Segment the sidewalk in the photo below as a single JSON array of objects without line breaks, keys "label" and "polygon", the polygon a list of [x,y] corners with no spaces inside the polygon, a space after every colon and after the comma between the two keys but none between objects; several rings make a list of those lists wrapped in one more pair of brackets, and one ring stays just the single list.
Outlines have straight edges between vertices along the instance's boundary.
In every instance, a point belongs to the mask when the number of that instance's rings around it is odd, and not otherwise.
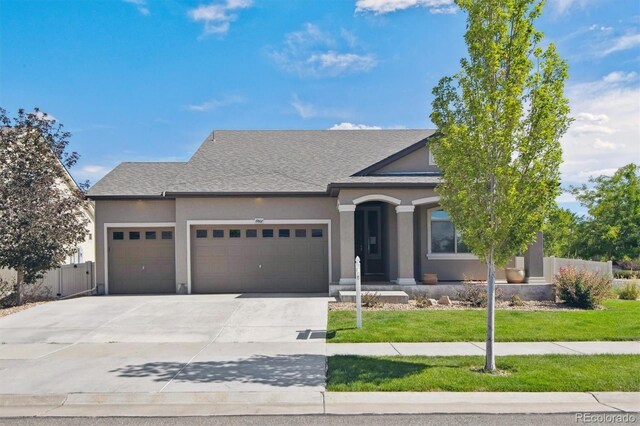
[{"label": "sidewalk", "polygon": [[488,393],[426,392],[422,393],[406,392],[396,393],[371,392],[355,393],[283,391],[277,392],[144,393],[79,394],[57,395],[0,395],[0,417],[95,417],[136,416],[141,417],[234,415],[371,414],[484,413],[545,413],[604,412],[615,414],[634,413],[640,409],[640,393],[597,392],[589,393]]},{"label": "sidewalk", "polygon": [[[397,356],[452,356],[485,355],[485,342],[434,342],[432,343],[327,343],[326,355]],[[496,356],[515,355],[571,354],[576,355],[611,354],[640,354],[640,341],[591,341],[589,342],[499,342],[495,343]]]}]

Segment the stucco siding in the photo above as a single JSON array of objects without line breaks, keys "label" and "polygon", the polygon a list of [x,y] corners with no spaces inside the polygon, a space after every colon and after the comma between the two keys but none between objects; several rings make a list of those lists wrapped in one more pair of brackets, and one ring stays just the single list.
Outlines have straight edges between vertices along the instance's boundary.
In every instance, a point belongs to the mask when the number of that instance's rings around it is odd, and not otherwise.
[{"label": "stucco siding", "polygon": [[168,199],[166,200],[96,200],[95,245],[96,277],[96,283],[103,286],[105,282],[104,245],[104,223],[144,223],[175,222],[175,201]]},{"label": "stucco siding", "polygon": [[386,173],[411,172],[430,172],[437,171],[437,167],[428,165],[429,155],[428,149],[425,147],[400,158],[393,162],[375,171],[375,174]]},{"label": "stucco siding", "polygon": [[426,188],[416,189],[377,188],[368,188],[364,189],[360,188],[356,189],[344,188],[339,193],[338,197],[340,204],[352,204],[354,200],[366,195],[372,195],[377,194],[384,195],[401,200],[401,205],[412,205],[412,201],[423,198],[429,197],[433,197],[437,195],[433,189]]}]

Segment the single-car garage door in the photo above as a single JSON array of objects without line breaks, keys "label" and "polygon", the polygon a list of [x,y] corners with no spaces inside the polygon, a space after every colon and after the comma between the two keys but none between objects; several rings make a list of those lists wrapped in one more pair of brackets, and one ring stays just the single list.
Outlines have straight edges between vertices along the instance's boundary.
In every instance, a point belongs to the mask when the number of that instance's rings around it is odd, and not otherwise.
[{"label": "single-car garage door", "polygon": [[139,228],[108,228],[109,294],[172,293],[176,293],[175,282],[175,251],[174,228]]},{"label": "single-car garage door", "polygon": [[191,272],[193,293],[279,292],[328,292],[328,238],[326,225],[203,226],[199,225],[191,228]]}]

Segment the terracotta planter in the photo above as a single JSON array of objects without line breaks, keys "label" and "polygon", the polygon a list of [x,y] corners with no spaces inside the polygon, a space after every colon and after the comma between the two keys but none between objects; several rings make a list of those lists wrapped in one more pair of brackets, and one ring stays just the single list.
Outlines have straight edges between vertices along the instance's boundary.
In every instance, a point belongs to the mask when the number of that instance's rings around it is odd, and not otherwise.
[{"label": "terracotta planter", "polygon": [[508,283],[523,283],[525,280],[525,272],[523,269],[519,268],[505,268],[505,272],[506,278]]},{"label": "terracotta planter", "polygon": [[437,284],[438,280],[437,274],[433,273],[426,273],[424,274],[423,275],[423,283],[426,285],[433,285]]}]

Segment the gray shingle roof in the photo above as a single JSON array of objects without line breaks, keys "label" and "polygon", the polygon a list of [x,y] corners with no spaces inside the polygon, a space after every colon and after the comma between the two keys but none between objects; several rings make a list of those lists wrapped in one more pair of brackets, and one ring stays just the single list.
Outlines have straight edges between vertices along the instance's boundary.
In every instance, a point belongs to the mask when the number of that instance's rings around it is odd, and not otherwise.
[{"label": "gray shingle roof", "polygon": [[[241,131],[220,130],[212,133],[187,163],[123,163],[97,183],[89,192],[90,196],[149,194],[159,195],[164,191],[169,194],[200,193],[325,192],[330,183],[348,180],[350,176],[364,169],[422,141],[433,134],[434,130],[295,130],[277,131],[273,130]],[[425,177],[411,177],[414,181]]]},{"label": "gray shingle roof", "polygon": [[163,192],[186,163],[170,162],[125,162],[120,164],[89,189],[88,194],[90,196],[158,196]]}]

